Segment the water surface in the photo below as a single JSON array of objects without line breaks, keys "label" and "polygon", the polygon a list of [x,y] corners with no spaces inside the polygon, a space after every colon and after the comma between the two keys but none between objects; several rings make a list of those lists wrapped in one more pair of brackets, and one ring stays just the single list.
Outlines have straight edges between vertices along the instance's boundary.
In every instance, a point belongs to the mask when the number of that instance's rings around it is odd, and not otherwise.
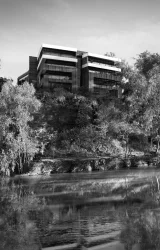
[{"label": "water surface", "polygon": [[[149,171],[122,171],[101,173],[81,174],[66,174],[36,177],[26,176],[9,179],[1,179],[0,198],[0,249],[11,250],[19,250],[20,249],[33,250],[47,249],[45,250],[72,249],[89,249],[122,250],[126,249],[130,250],[147,249],[160,249],[160,215],[159,196],[157,180],[160,171]],[[130,179],[135,184],[134,191],[142,185],[144,188],[139,197],[142,199],[135,199],[136,194],[130,189],[129,184]],[[125,185],[121,190],[118,185],[123,180]],[[145,185],[150,182],[150,186]]]}]

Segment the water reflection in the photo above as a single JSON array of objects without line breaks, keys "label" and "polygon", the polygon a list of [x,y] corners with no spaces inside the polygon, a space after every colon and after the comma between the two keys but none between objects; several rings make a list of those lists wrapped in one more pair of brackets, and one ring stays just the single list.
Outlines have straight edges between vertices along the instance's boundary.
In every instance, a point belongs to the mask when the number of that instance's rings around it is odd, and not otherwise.
[{"label": "water reflection", "polygon": [[[52,246],[55,249],[61,249],[62,245],[66,249],[85,249],[126,250],[143,250],[160,249],[160,220],[159,195],[157,191],[154,194],[152,188],[148,189],[146,196],[146,202],[142,203],[137,203],[125,200],[125,202],[118,203],[112,202],[103,203],[97,202],[91,203],[77,202],[73,197],[65,195],[66,199],[62,200],[55,196],[51,199],[44,196],[37,196],[34,185],[28,185],[20,180],[2,179],[0,187],[0,249],[5,250],[22,250],[33,250],[48,249]],[[142,191],[141,195],[145,196]]]},{"label": "water reflection", "polygon": [[[30,220],[28,215],[28,211],[35,208],[38,204],[38,200],[33,196],[29,194],[29,190],[25,190],[22,185],[16,186],[12,183],[8,182],[6,178],[1,182],[0,191],[0,243],[1,249],[8,250],[12,249],[20,250],[18,249],[31,250],[37,250],[41,249],[41,245],[39,239],[36,226],[34,221]],[[24,195],[25,192],[28,195]]]},{"label": "water reflection", "polygon": [[138,248],[139,250],[143,250],[160,249],[160,229],[159,210],[151,210],[151,209],[139,211],[139,209],[137,209],[137,210],[133,215],[133,211],[131,209],[130,211],[124,219],[123,224],[123,230],[121,231],[120,238],[121,242],[123,242],[126,250],[128,250],[132,249],[134,245],[138,244]]}]

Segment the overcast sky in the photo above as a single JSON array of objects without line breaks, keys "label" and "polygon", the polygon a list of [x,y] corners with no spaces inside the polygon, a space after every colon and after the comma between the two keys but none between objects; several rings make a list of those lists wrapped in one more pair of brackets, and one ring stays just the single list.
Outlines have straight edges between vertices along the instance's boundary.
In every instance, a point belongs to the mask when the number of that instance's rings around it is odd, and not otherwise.
[{"label": "overcast sky", "polygon": [[132,58],[138,54],[146,50],[160,53],[160,0],[0,0],[0,54],[1,64],[0,75],[4,76],[11,77],[15,80],[18,76],[28,70],[28,55],[36,56],[42,43],[74,47],[88,52],[103,54],[110,51],[115,52],[116,56],[127,59],[131,63],[133,62]]}]

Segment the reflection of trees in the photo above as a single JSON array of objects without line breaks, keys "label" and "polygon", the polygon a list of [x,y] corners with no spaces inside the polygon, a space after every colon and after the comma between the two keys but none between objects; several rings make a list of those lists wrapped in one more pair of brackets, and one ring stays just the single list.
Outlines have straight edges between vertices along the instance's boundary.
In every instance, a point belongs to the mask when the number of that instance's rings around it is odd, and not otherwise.
[{"label": "reflection of trees", "polygon": [[145,212],[144,213],[139,221],[139,227],[140,241],[140,245],[142,250],[149,250],[154,249],[159,250],[160,248],[160,222],[158,218],[157,213],[154,211],[149,210]]},{"label": "reflection of trees", "polygon": [[38,205],[38,201],[33,195],[29,194],[25,196],[20,195],[24,193],[22,185],[18,191],[13,184],[6,185],[6,183],[1,183],[0,190],[0,247],[1,250],[11,250],[9,249],[16,250],[40,250],[41,248],[38,235],[37,229],[34,222],[29,219],[29,213],[28,215],[29,210],[34,209]]},{"label": "reflection of trees", "polygon": [[[124,215],[122,219],[124,228],[121,233],[120,238],[121,241],[124,245],[126,250],[131,250],[134,245],[137,244],[139,245],[139,249],[142,250],[150,250],[154,249],[155,250],[159,250],[160,248],[160,221],[158,216],[156,212],[148,209],[149,210],[143,210],[137,209],[136,212],[133,208],[132,211],[128,212],[128,210]],[[134,211],[134,215],[133,213],[133,209]]]},{"label": "reflection of trees", "polygon": [[133,246],[136,242],[136,231],[134,225],[131,223],[133,223],[131,219],[131,221],[129,220],[128,219],[125,223],[125,227],[123,231],[121,233],[120,237],[121,241],[124,245],[125,246],[125,250],[131,250]]}]

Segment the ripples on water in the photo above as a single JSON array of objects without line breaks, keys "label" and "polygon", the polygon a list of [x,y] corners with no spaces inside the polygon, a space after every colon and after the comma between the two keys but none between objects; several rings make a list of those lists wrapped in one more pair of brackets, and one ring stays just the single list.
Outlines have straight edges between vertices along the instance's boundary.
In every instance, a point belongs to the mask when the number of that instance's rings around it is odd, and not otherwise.
[{"label": "ripples on water", "polygon": [[[86,197],[85,193],[90,191],[86,189],[77,193],[73,191],[69,194],[69,192],[64,192],[63,186],[67,183],[72,186],[76,183],[78,186],[80,175],[68,176],[67,175],[55,176],[51,178],[39,178],[33,177],[1,180],[0,197],[0,250],[37,250],[44,249],[48,250],[73,249],[90,249],[94,250],[98,249],[113,250],[160,249],[160,228],[159,205],[159,200],[154,198],[148,202],[138,203],[125,200],[125,202],[117,202],[114,200],[106,201],[104,198],[106,192],[99,191],[97,202],[94,202],[89,198],[94,196],[91,191]],[[110,180],[113,176],[106,177],[101,174],[95,176],[82,174],[81,177],[83,181],[92,180],[92,181],[106,179]]]}]

